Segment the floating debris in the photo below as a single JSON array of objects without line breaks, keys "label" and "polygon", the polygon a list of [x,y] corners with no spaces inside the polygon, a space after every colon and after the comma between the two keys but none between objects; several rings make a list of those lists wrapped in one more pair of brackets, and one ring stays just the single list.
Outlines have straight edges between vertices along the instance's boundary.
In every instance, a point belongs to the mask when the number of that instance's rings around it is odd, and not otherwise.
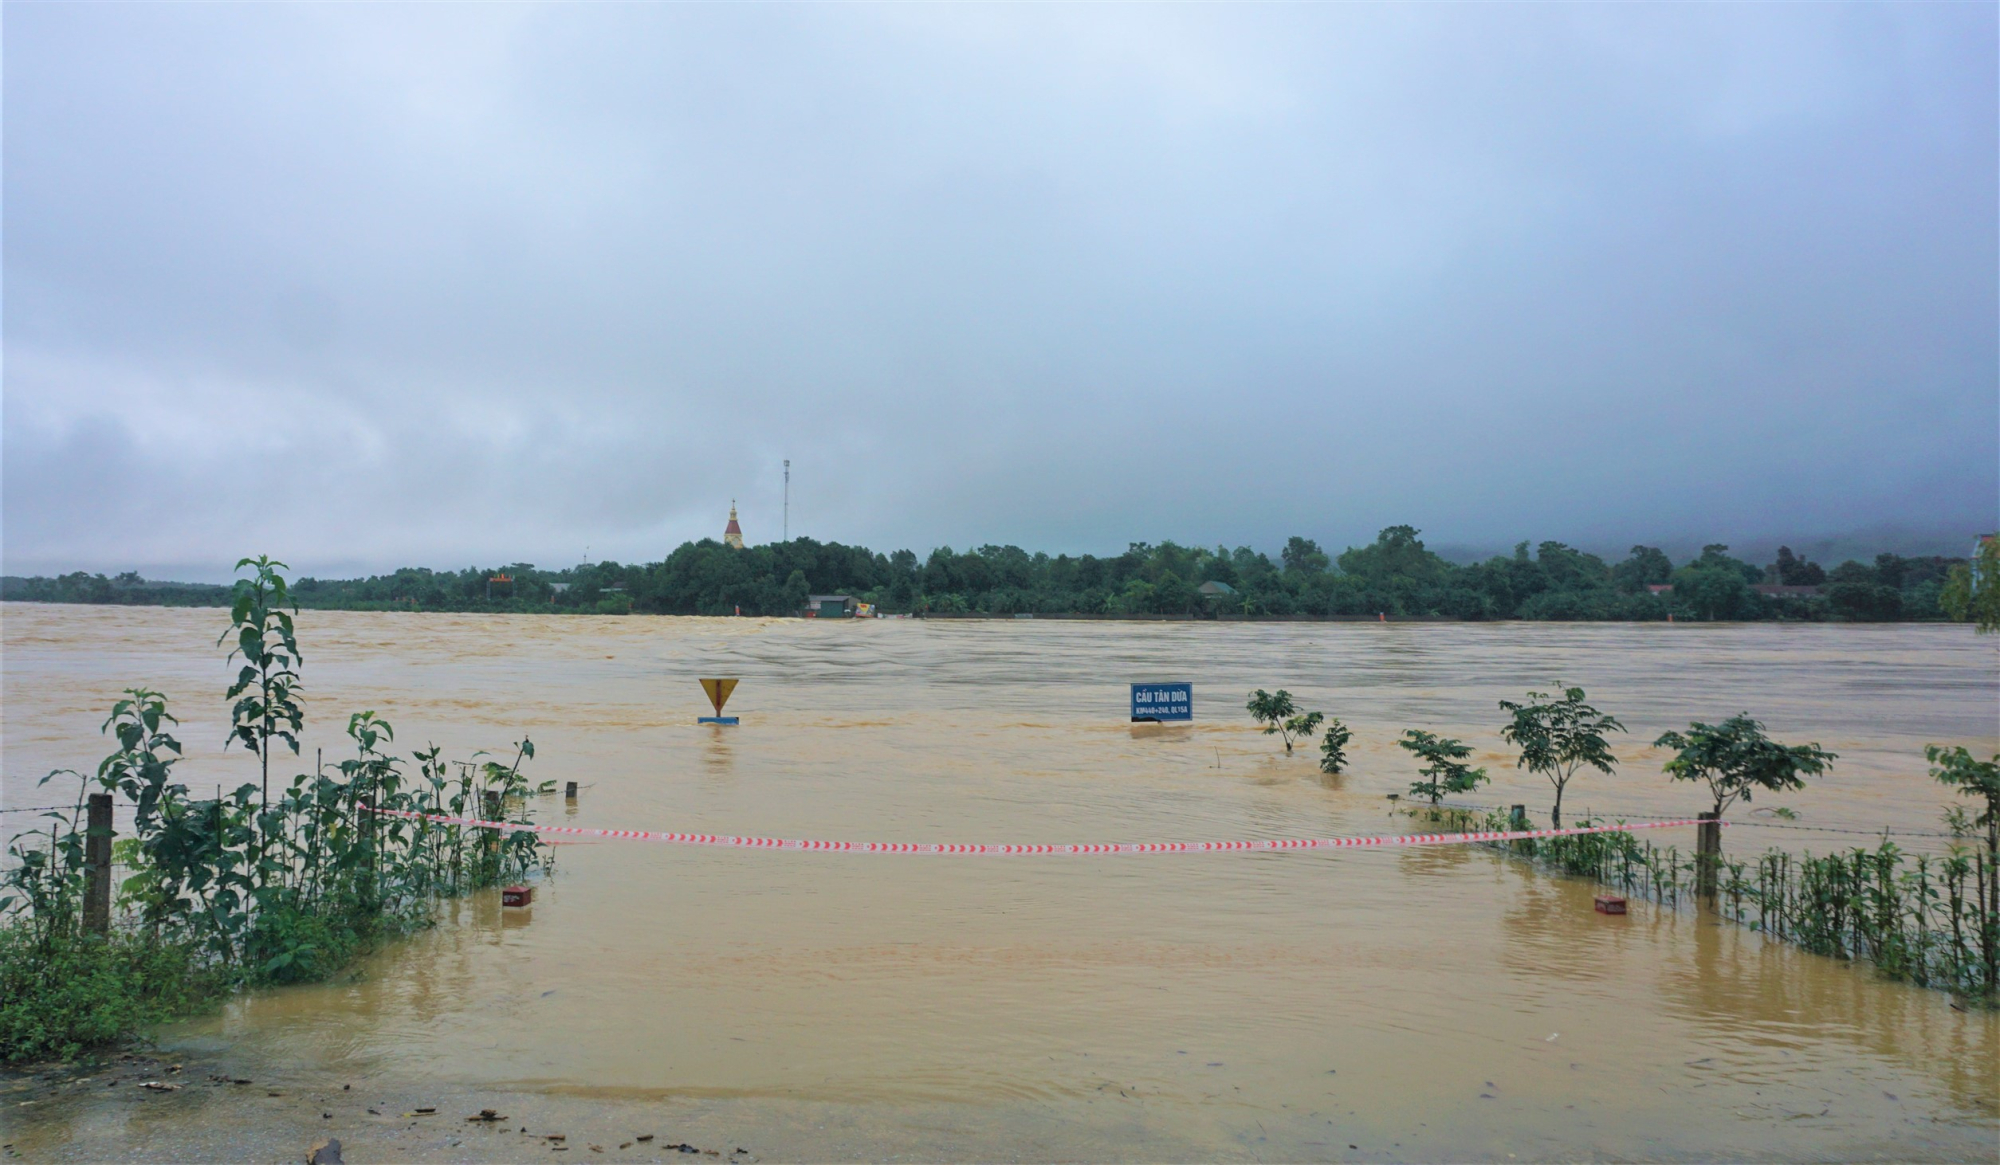
[{"label": "floating debris", "polygon": [[306,1165],[344,1165],[341,1153],[341,1144],[337,1139],[329,1138],[314,1144],[306,1155]]}]

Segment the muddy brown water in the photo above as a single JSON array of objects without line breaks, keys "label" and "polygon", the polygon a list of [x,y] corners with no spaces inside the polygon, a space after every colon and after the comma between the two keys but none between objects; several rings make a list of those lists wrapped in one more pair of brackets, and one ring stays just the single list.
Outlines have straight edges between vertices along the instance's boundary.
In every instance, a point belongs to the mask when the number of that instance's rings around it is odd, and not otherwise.
[{"label": "muddy brown water", "polygon": [[[1590,888],[1469,849],[1002,859],[774,853],[604,842],[566,845],[529,911],[502,910],[492,894],[444,906],[436,929],[388,946],[332,984],[259,992],[156,1034],[163,1052],[342,1101],[335,1118],[309,1117],[381,1156],[431,1159],[548,1155],[549,1146],[368,1115],[339,1082],[399,1104],[505,1097],[541,1122],[694,1128],[768,1158],[1189,1159],[1992,1159],[2000,1145],[2000,1019],[1689,912],[1593,913]],[[1214,840],[1407,832],[1385,798],[1414,778],[1393,737],[1414,726],[1468,738],[1498,780],[1472,800],[1547,810],[1548,786],[1512,770],[1495,701],[1561,682],[1580,683],[1632,728],[1618,776],[1579,778],[1567,810],[1682,815],[1704,807],[1697,789],[1667,783],[1649,741],[1663,729],[1751,710],[1782,740],[1814,740],[1842,754],[1833,776],[1778,801],[1818,828],[1933,831],[1949,798],[1925,776],[1925,742],[1999,748],[2000,653],[1961,627],[939,623],[306,613],[300,620],[313,747],[335,760],[347,712],[372,708],[396,725],[399,746],[502,750],[526,731],[540,750],[531,774],[584,785],[578,805],[538,801],[540,819],[594,826],[859,840],[1025,842]],[[7,605],[4,609],[4,795],[9,808],[58,800],[34,782],[52,767],[90,767],[107,748],[96,731],[119,687],[141,682],[173,696],[196,788],[251,779],[251,757],[224,753],[220,611]],[[9,1141],[32,1156],[296,1156],[292,1128],[245,1099],[141,1098],[116,1090],[45,1096],[9,1112]],[[1240,705],[1253,687],[1283,687],[1355,728],[1353,771],[1331,779],[1250,727]],[[1198,721],[1186,729],[1126,724],[1127,682],[1191,680]],[[702,675],[740,675],[735,728],[697,727]],[[1732,852],[1868,840],[1743,826],[1725,831]]]}]

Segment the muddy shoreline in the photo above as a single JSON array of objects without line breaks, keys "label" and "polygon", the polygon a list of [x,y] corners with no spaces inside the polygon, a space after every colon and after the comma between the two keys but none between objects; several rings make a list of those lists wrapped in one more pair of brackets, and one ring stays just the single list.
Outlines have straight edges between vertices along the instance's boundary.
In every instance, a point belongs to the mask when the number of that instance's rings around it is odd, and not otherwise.
[{"label": "muddy shoreline", "polygon": [[248,1069],[230,1059],[132,1051],[66,1064],[42,1064],[0,1075],[0,1102],[8,1116],[3,1152],[8,1159],[35,1161],[303,1161],[314,1145],[336,1139],[346,1161],[544,1161],[570,1155],[609,1161],[711,1161],[750,1165],[761,1158],[730,1139],[718,1120],[695,1104],[594,1100],[526,1091],[474,1090],[446,1084],[420,1090],[365,1079],[337,1084],[309,1073],[237,1074]]}]

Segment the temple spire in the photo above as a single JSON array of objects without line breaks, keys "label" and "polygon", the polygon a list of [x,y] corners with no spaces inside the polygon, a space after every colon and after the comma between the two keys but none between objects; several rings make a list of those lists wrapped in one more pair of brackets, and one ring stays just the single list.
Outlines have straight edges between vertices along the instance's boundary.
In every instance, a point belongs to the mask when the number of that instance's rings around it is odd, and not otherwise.
[{"label": "temple spire", "polygon": [[744,545],[743,536],[738,520],[736,506],[733,498],[728,520],[725,530],[723,540],[727,546],[737,549],[742,549]]}]

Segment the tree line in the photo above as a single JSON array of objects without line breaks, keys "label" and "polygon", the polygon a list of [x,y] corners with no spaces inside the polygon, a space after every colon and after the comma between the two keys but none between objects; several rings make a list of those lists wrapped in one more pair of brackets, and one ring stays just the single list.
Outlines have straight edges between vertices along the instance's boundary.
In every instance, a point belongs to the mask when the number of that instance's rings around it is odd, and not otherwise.
[{"label": "tree line", "polygon": [[[709,538],[683,544],[658,563],[597,562],[555,571],[524,563],[450,571],[411,567],[362,579],[298,579],[292,596],[303,608],[734,615],[799,614],[811,594],[845,594],[893,613],[949,615],[964,613],[1192,617],[1424,617],[1469,620],[1724,620],[1887,621],[1968,618],[1973,587],[1968,559],[1883,554],[1826,568],[1781,547],[1774,561],[1761,566],[1730,555],[1722,543],[1678,564],[1657,547],[1636,546],[1617,563],[1552,540],[1467,565],[1452,563],[1426,547],[1413,526],[1391,526],[1369,544],[1330,555],[1311,539],[1292,536],[1275,559],[1254,549],[1135,543],[1116,556],[1031,553],[1014,545],[935,549],[924,559],[908,549],[887,553],[806,538],[735,549]],[[61,576],[0,579],[0,599],[139,605],[228,605],[229,588],[77,572]],[[1775,594],[1758,588],[1811,588]]]}]

